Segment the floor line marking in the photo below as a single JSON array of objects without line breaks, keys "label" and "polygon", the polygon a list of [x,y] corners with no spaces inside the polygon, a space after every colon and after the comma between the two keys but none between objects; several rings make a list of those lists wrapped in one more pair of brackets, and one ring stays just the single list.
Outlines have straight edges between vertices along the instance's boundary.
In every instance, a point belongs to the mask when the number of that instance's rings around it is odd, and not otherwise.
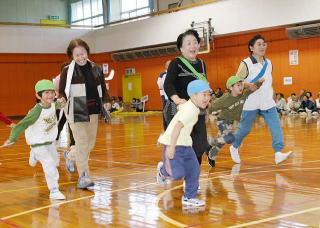
[{"label": "floor line marking", "polygon": [[[5,220],[13,218],[18,216],[27,214],[45,209],[52,207],[58,206],[78,201],[85,199],[91,198],[95,196],[95,194],[87,196],[86,196],[74,199],[52,204],[45,206],[36,208],[11,215],[7,216],[1,218],[1,220]],[[132,189],[139,188],[151,185],[155,185],[157,183],[149,183],[147,184],[130,187],[119,189],[111,191],[109,192],[111,193],[123,191]]]},{"label": "floor line marking", "polygon": [[274,220],[288,217],[292,216],[306,213],[315,211],[320,210],[320,207],[313,207],[315,208],[311,208],[304,210],[291,213],[285,214],[280,215],[267,218],[250,222],[236,225],[234,226],[229,226],[229,228],[236,228],[243,227],[251,225],[253,225],[270,221]]}]

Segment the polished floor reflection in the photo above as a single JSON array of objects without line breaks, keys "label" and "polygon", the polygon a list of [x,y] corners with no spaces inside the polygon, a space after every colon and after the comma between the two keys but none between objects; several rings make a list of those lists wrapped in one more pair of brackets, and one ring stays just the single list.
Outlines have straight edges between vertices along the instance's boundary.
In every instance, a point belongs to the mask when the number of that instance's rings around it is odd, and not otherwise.
[{"label": "polished floor reflection", "polygon": [[[90,160],[91,174],[96,184],[91,191],[84,191],[76,188],[77,175],[66,174],[63,158],[59,169],[61,190],[68,199],[64,201],[50,201],[43,173],[39,164],[34,169],[28,165],[29,149],[22,137],[12,148],[0,149],[0,227],[172,227],[319,227],[320,223],[320,119],[311,117],[303,118],[297,116],[281,117],[285,136],[286,151],[293,150],[294,154],[286,161],[278,165],[274,164],[274,156],[271,145],[271,137],[263,119],[257,118],[251,132],[240,149],[242,164],[234,164],[230,159],[228,147],[223,148],[217,160],[215,168],[210,168],[204,156],[201,169],[199,197],[207,202],[204,208],[182,207],[180,199],[183,193],[182,180],[163,187],[156,184],[156,164],[161,158],[161,147],[156,147],[156,141],[162,130],[161,115],[146,116],[113,118],[111,123],[100,122],[97,143]],[[10,129],[0,124],[0,141],[4,142],[8,135]],[[212,135],[217,133],[215,122],[210,122],[207,131]]]}]

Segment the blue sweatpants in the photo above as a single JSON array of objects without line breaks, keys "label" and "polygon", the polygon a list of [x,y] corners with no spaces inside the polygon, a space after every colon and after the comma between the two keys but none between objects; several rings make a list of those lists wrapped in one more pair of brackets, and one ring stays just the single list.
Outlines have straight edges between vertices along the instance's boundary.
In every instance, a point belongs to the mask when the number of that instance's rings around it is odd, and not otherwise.
[{"label": "blue sweatpants", "polygon": [[[185,179],[185,197],[190,198],[197,198],[197,194],[199,183],[200,167],[197,158],[193,149],[191,146],[176,146],[174,159],[168,159],[166,156],[166,146],[164,146],[163,155],[163,162],[164,164],[162,172],[166,177],[171,176],[173,180]],[[171,175],[168,172],[168,170],[171,170]]]},{"label": "blue sweatpants", "polygon": [[275,107],[272,108],[267,110],[255,110],[249,111],[243,110],[242,113],[241,119],[237,127],[237,129],[235,135],[235,140],[232,145],[236,148],[238,148],[241,144],[245,136],[249,134],[252,125],[257,114],[260,114],[264,119],[266,123],[267,124],[272,136],[272,146],[274,150],[274,152],[281,152],[284,147],[284,138],[281,126],[280,124],[279,115]]}]

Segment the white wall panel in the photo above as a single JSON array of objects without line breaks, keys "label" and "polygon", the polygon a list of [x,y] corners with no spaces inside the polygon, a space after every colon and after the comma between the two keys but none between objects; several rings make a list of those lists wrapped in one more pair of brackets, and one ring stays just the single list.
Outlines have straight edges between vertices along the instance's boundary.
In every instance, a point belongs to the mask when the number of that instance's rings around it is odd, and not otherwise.
[{"label": "white wall panel", "polygon": [[114,51],[172,42],[176,40],[178,34],[182,32],[189,27],[192,21],[204,21],[211,17],[217,35],[222,35],[265,28],[318,20],[320,19],[320,0],[220,0],[220,1],[202,6],[163,15],[152,17],[144,20],[113,26],[98,30],[81,30],[49,28],[27,27],[0,26],[0,52],[5,53],[64,53],[68,43],[72,39],[78,37],[85,39],[89,44],[93,53],[97,53]]}]

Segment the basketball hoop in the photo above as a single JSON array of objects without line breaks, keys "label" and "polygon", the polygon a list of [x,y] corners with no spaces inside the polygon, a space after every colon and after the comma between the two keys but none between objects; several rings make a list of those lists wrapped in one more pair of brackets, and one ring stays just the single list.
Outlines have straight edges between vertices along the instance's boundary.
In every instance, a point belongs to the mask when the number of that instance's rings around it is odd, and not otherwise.
[{"label": "basketball hoop", "polygon": [[195,23],[194,20],[191,24],[191,28],[197,31],[201,39],[200,41],[200,45],[199,54],[208,53],[210,52],[210,41],[214,40],[213,39],[213,35],[214,29],[211,24],[211,19],[210,17],[208,21],[207,21]]}]

